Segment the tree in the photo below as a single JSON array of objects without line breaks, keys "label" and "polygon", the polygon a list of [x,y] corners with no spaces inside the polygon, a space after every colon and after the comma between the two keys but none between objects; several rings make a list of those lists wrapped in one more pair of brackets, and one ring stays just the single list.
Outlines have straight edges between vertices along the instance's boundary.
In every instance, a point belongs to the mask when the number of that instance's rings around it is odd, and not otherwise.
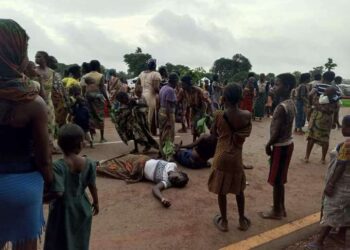
[{"label": "tree", "polygon": [[233,63],[235,74],[243,71],[244,72],[249,72],[251,70],[252,66],[248,58],[247,58],[241,54],[235,54],[232,59],[233,61]]},{"label": "tree", "polygon": [[151,59],[152,57],[151,55],[146,53],[146,54],[142,52],[141,48],[138,47],[135,52],[136,53],[125,54],[124,57],[124,61],[128,66],[128,75],[131,77],[135,77],[139,75],[142,71],[146,69],[146,64],[147,60]]},{"label": "tree", "polygon": [[295,77],[297,82],[299,82],[300,76],[301,76],[301,72],[299,71],[294,71],[293,74]]},{"label": "tree", "polygon": [[329,71],[330,71],[337,67],[337,64],[333,62],[333,59],[332,58],[328,58],[328,62],[324,64],[325,68]]},{"label": "tree", "polygon": [[167,62],[165,66],[166,68],[168,73],[176,72],[181,77],[185,75],[190,74],[188,73],[192,70],[187,66],[178,64],[179,65],[175,65],[173,64],[168,62],[168,64]]},{"label": "tree", "polygon": [[324,67],[322,66],[319,66],[315,67],[309,72],[312,77],[313,77],[313,79],[316,74],[320,74],[322,75],[324,71]]},{"label": "tree", "polygon": [[236,73],[233,77],[233,79],[232,77],[233,82],[238,83],[242,83],[246,78],[247,80],[248,74],[250,72],[244,71],[243,71]]},{"label": "tree", "polygon": [[231,58],[233,59],[223,58],[217,59],[214,63],[213,68],[212,66],[211,72],[218,75],[220,80],[223,81],[228,81],[230,82],[234,81],[234,76],[239,73],[242,72],[249,72],[252,67],[252,66],[248,58],[247,58],[241,54],[236,54]]}]

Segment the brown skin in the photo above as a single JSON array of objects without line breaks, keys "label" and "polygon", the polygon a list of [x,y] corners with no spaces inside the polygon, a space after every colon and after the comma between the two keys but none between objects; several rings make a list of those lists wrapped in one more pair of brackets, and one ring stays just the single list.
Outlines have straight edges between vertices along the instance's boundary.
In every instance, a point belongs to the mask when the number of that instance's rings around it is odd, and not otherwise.
[{"label": "brown skin", "polygon": [[[334,195],[335,189],[336,186],[338,181],[341,177],[344,172],[346,167],[346,163],[342,162],[338,162],[334,172],[327,183],[324,191],[324,195],[331,197]],[[332,227],[328,226],[324,226],[320,231],[318,238],[312,243],[311,244],[321,247],[323,246],[323,243],[332,228]],[[343,122],[342,127],[342,132],[343,136],[347,137],[350,136],[350,127],[346,127],[346,126]],[[348,249],[349,240],[349,232],[348,228],[342,228],[343,231],[344,229],[347,237],[346,240],[346,249]]]},{"label": "brown skin", "polygon": [[[225,108],[229,123],[236,129],[240,129],[246,127],[250,122],[252,118],[251,113],[248,111],[239,109],[238,103],[234,105],[225,100],[223,96],[223,101]],[[226,195],[218,195],[218,203],[221,215],[220,219],[217,223],[220,228],[220,230],[224,231],[228,231],[227,207],[227,199]],[[244,212],[245,210],[245,199],[244,192],[239,193],[241,194],[236,195],[236,199],[239,215],[239,223],[242,228],[244,225],[249,220],[245,216]],[[214,122],[214,124],[211,129],[211,133],[217,135],[217,129]]]},{"label": "brown skin", "polygon": [[[264,212],[260,213],[260,216],[265,219],[282,219],[283,216],[286,216],[284,202],[285,198],[285,192],[284,185],[275,185],[273,188],[273,206],[272,210],[268,212]],[[265,148],[265,151],[268,156],[272,156],[272,147],[277,141],[279,137],[280,131],[284,129],[284,117],[285,113],[284,109],[280,109],[279,115],[274,115],[275,130],[271,132],[270,138]],[[289,99],[291,90],[280,81],[282,80],[277,79],[274,88],[274,92],[277,97],[282,101]]]},{"label": "brown skin", "polygon": [[39,78],[40,88],[39,94],[42,98],[46,99],[46,94],[41,82],[40,76],[37,72],[36,67],[34,62],[30,61],[28,64],[26,69],[24,73],[25,73],[25,75],[31,79]]}]

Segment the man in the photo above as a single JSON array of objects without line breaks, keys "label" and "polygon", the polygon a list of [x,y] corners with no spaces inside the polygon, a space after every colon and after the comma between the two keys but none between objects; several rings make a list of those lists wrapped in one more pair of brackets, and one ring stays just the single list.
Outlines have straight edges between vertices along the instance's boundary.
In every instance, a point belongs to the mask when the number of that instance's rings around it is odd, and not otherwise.
[{"label": "man", "polygon": [[274,88],[274,92],[281,102],[277,106],[274,113],[270,127],[270,138],[266,146],[266,153],[270,158],[270,171],[268,181],[273,187],[273,207],[271,211],[265,212],[261,212],[260,216],[265,219],[275,219],[279,220],[286,216],[285,203],[285,191],[284,186],[287,181],[287,176],[289,164],[291,159],[294,147],[292,136],[293,123],[296,111],[294,103],[290,98],[291,90],[295,87],[296,81],[295,77],[289,73],[288,73],[278,75]]},{"label": "man", "polygon": [[160,104],[159,117],[160,142],[160,152],[163,158],[168,161],[172,161],[172,157],[174,153],[175,126],[175,115],[176,99],[175,88],[177,84],[179,79],[176,73],[170,73],[168,83],[161,88],[159,95]]},{"label": "man", "polygon": [[147,62],[147,70],[143,71],[139,76],[136,84],[140,84],[143,88],[143,96],[145,97],[148,107],[148,122],[151,131],[153,135],[157,135],[157,131],[156,120],[156,112],[157,102],[160,85],[162,78],[160,74],[156,70],[156,59],[149,59]]}]

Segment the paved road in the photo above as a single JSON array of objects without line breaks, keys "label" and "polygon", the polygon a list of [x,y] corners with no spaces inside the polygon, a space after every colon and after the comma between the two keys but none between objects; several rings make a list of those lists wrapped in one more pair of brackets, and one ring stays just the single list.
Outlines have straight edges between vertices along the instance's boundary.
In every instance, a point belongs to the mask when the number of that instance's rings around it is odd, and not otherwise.
[{"label": "paved road", "polygon": [[[211,170],[186,170],[191,180],[185,189],[169,189],[164,193],[172,202],[172,208],[164,209],[152,196],[151,192],[152,184],[148,183],[126,184],[122,181],[106,178],[98,177],[97,182],[100,200],[100,214],[94,218],[91,240],[91,249],[193,249],[217,249],[270,229],[313,213],[319,211],[324,174],[327,166],[319,164],[321,148],[316,147],[311,157],[311,164],[305,165],[301,160],[304,156],[306,144],[306,138],[300,135],[295,138],[295,151],[290,169],[288,183],[286,189],[286,204],[288,215],[287,219],[280,221],[266,221],[259,218],[256,212],[270,208],[272,201],[272,189],[266,182],[268,171],[268,160],[264,152],[264,145],[268,139],[270,119],[266,119],[262,122],[254,122],[252,135],[246,142],[244,149],[244,162],[255,166],[254,170],[248,170],[246,174],[250,185],[246,188],[246,207],[247,215],[252,221],[252,228],[247,232],[241,232],[236,229],[238,217],[234,196],[229,196],[228,208],[230,232],[226,233],[219,232],[213,225],[212,218],[218,211],[216,196],[207,191],[207,180]],[[109,143],[97,145],[95,149],[85,149],[83,153],[97,160],[107,159],[130,151],[132,148],[121,143],[112,124],[108,120],[106,132]],[[341,139],[340,131],[333,129],[330,149],[334,147]],[[182,140],[186,143],[191,141],[191,134],[179,134],[177,141]]]}]

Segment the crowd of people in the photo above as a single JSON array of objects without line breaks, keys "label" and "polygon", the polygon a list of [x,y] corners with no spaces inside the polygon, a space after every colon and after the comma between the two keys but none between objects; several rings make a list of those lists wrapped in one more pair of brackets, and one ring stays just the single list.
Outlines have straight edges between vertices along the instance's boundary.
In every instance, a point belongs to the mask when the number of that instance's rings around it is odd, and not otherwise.
[{"label": "crowd of people", "polygon": [[[273,207],[268,211],[258,213],[264,219],[282,219],[287,216],[285,204],[285,187],[289,165],[294,151],[293,134],[303,135],[308,121],[306,157],[304,162],[308,162],[314,143],[322,146],[322,163],[326,162],[331,129],[338,126],[346,138],[350,135],[350,116],[345,116],[340,126],[339,115],[341,93],[333,71],[328,71],[311,82],[311,75],[307,73],[301,75],[299,81],[290,73],[279,74],[275,79],[267,79],[265,75],[250,73],[245,81],[238,83],[222,84],[217,75],[197,86],[188,75],[180,77],[178,72],[166,72],[165,68],[157,69],[156,59],[146,61],[147,69],[139,74],[134,91],[112,70],[107,78],[101,72],[100,62],[96,60],[78,65],[71,66],[63,78],[55,71],[57,60],[44,51],[36,52],[35,63],[28,60],[27,51],[29,36],[14,20],[0,19],[0,135],[2,139],[0,146],[0,250],[10,241],[16,249],[37,249],[37,239],[41,234],[44,225],[43,202],[50,204],[46,230],[44,249],[88,249],[92,220],[92,216],[99,214],[99,202],[96,185],[96,174],[105,175],[131,183],[147,180],[156,184],[151,191],[164,207],[171,207],[171,201],[164,197],[161,191],[171,187],[184,188],[189,180],[189,176],[178,168],[177,163],[187,168],[198,169],[212,167],[208,180],[208,190],[217,195],[220,213],[213,218],[214,225],[221,231],[228,232],[227,203],[227,194],[235,194],[239,216],[239,229],[246,232],[252,223],[245,213],[245,197],[244,192],[246,185],[245,169],[250,167],[243,164],[243,147],[245,140],[252,133],[252,121],[260,121],[265,117],[271,118],[270,135],[265,150],[270,162],[268,181],[273,187]],[[325,226],[319,239],[309,245],[315,249],[321,247],[324,239],[332,228],[346,229],[349,219],[346,208],[350,205],[347,168],[350,162],[350,143],[348,139],[333,151],[323,199],[323,214],[321,224]],[[106,107],[110,110],[111,119],[122,141],[126,144],[134,142],[133,152],[105,161],[98,162],[79,155],[87,142],[93,148],[97,129],[100,131],[100,143],[106,142],[104,130]],[[188,145],[175,144],[175,133],[183,133],[191,129],[193,143]],[[154,160],[147,154],[152,148],[160,153]],[[52,162],[52,154],[63,154],[62,158]],[[87,197],[86,188],[91,192],[92,204]],[[175,131],[175,123],[181,123],[181,130]],[[159,142],[153,137],[159,133]],[[144,147],[141,155],[138,147]]]}]

